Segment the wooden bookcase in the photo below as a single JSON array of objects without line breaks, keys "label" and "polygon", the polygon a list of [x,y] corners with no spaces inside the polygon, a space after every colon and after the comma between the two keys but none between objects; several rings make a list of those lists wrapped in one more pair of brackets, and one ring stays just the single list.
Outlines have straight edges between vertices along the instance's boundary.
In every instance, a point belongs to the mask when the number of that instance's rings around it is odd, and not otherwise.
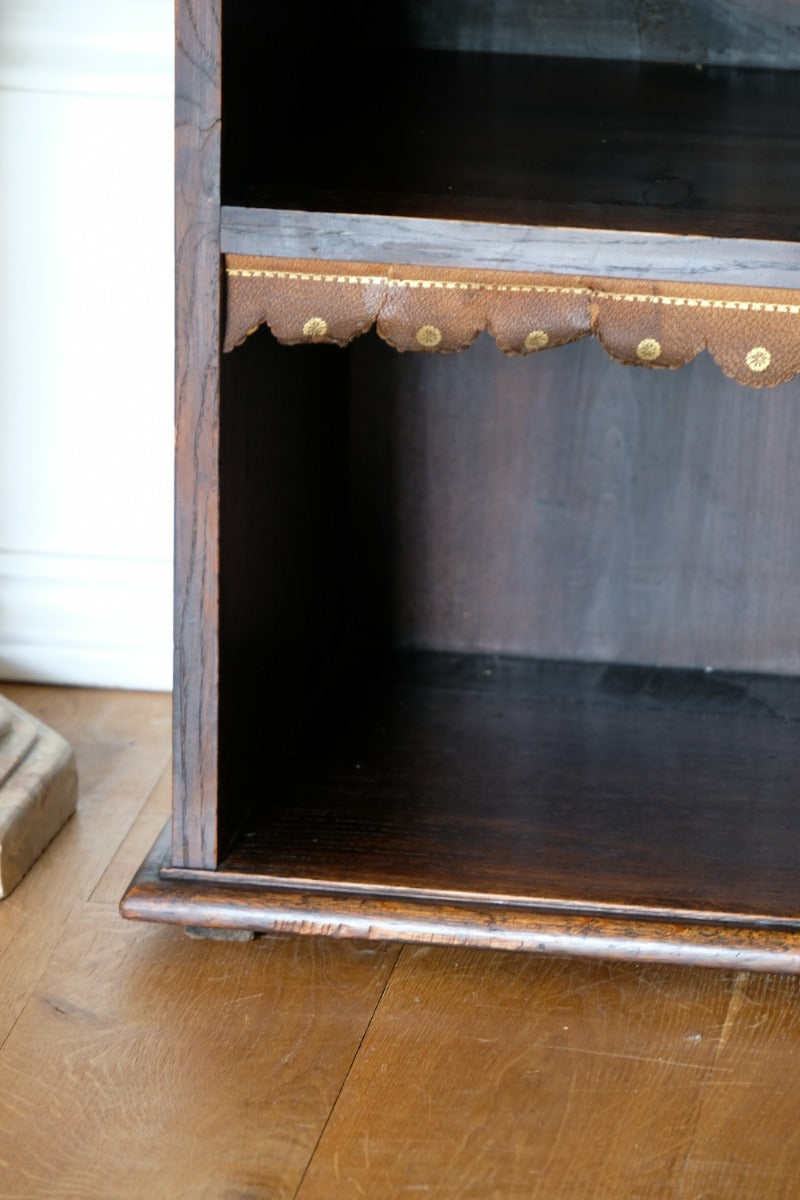
[{"label": "wooden bookcase", "polygon": [[800,383],[755,390],[729,379],[705,353],[675,372],[621,365],[592,338],[533,354],[503,355],[485,333],[464,354],[399,353],[370,332],[340,346],[280,344],[265,326],[222,354],[223,331],[235,299],[230,255],[279,263],[349,270],[454,276],[633,280],[652,290],[736,288],[735,296],[783,296],[783,353],[800,357],[800,272],[800,34],[794,5],[619,3],[488,0],[281,6],[234,0],[177,0],[177,359],[174,818],[122,901],[124,916],[196,925],[441,942],[790,971],[800,970],[800,542]]}]

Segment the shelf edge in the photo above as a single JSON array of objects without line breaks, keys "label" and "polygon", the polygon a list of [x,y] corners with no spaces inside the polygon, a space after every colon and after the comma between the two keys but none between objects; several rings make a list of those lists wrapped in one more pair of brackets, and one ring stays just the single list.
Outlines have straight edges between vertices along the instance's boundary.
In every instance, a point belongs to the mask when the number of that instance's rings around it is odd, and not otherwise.
[{"label": "shelf edge", "polygon": [[260,255],[275,257],[508,270],[573,275],[577,274],[756,287],[800,288],[800,244],[794,242],[547,226],[531,226],[470,221],[355,214],[261,209],[224,206],[221,211],[221,251],[225,254]]},{"label": "shelf edge", "polygon": [[800,974],[800,931],[729,924],[643,920],[635,917],[587,916],[476,903],[444,904],[373,896],[324,894],[311,891],[268,888],[246,881],[236,885],[212,881],[166,879],[160,872],[169,855],[169,830],[165,829],[123,898],[120,912],[129,919],[204,927],[388,941],[513,950],[547,954]]}]

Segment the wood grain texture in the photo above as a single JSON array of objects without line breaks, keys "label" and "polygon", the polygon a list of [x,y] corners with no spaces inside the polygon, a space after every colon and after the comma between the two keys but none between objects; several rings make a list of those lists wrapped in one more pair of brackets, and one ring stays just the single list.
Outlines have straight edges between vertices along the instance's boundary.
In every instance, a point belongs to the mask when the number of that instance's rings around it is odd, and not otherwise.
[{"label": "wood grain texture", "polygon": [[224,253],[305,259],[443,266],[698,282],[759,287],[796,288],[800,285],[800,249],[795,242],[640,233],[623,230],[586,229],[399,216],[234,207],[222,207],[221,248]]},{"label": "wood grain texture", "polygon": [[134,920],[264,933],[287,933],[342,938],[523,951],[534,954],[596,958],[800,974],[800,932],[793,923],[755,922],[740,925],[729,921],[639,918],[623,913],[592,911],[592,907],[519,905],[510,900],[500,905],[473,900],[408,898],[376,889],[312,887],[298,883],[293,886],[250,875],[220,872],[179,872],[168,865],[166,830],[140,869],[122,901],[122,915]]},{"label": "wood grain texture", "polygon": [[[692,1172],[704,1102],[716,1095],[722,1114],[745,1104],[744,1079],[723,1046],[732,1032],[725,1019],[735,1007],[735,977],[720,974],[711,982],[692,972],[601,964],[567,964],[457,951],[405,950],[299,1193],[299,1200],[330,1200],[357,1195],[453,1197],[566,1200],[573,1197],[656,1198],[774,1194],[763,1190],[765,1180],[775,1181],[778,1196],[790,1195],[797,1168],[797,1146],[793,1136],[772,1170],[772,1133],[760,1121],[755,1129],[722,1130],[713,1151],[722,1162],[699,1161]],[[789,1001],[790,988],[767,977],[748,1017],[758,1020]],[[747,1045],[747,1033],[737,1028],[733,1041],[753,1072],[758,1060]],[[797,1034],[787,1039],[788,1065],[796,1060]],[[781,1036],[764,1030],[764,1045],[777,1048]],[[724,1159],[732,1153],[739,1170],[727,1171]],[[786,1108],[776,1127],[786,1129]],[[793,1082],[785,1094],[797,1095]]]},{"label": "wood grain texture", "polygon": [[218,495],[219,289],[220,21],[218,0],[179,0],[176,10],[176,384],[176,493],[182,498],[176,509],[175,540],[175,708],[173,854],[176,862],[212,867],[217,855],[218,720],[218,564],[219,532]]},{"label": "wood grain texture", "polygon": [[[0,1057],[0,1189],[5,1197],[38,1196],[79,1200],[90,1197],[270,1197],[279,1200],[293,1196],[397,956],[394,948],[317,941],[269,940],[241,945],[190,941],[181,931],[125,926],[109,908],[96,905],[76,917],[53,956],[33,998],[5,1044]],[[24,1144],[24,1176],[19,1168]]]},{"label": "wood grain texture", "polygon": [[253,805],[238,841],[220,868],[234,883],[239,873],[372,892],[400,890],[409,895],[557,904],[576,909],[716,920],[783,919],[800,932],[796,745],[800,726],[800,687],[796,682],[618,667],[586,667],[479,656],[420,655],[384,662],[370,657],[325,692],[280,780],[252,789]]},{"label": "wood grain texture", "polygon": [[129,828],[92,891],[90,899],[94,903],[117,904],[138,867],[149,852],[154,842],[163,832],[171,814],[172,782],[171,763],[168,763],[139,812],[135,823]]},{"label": "wood grain texture", "polygon": [[374,339],[362,338],[353,346],[352,551],[356,627],[402,645],[420,648],[492,651],[552,657],[790,673],[800,671],[800,549],[795,531],[800,494],[795,448],[800,438],[800,391],[797,380],[760,397],[721,376],[705,356],[676,372],[640,371],[609,362],[596,344],[581,343],[510,361],[484,337],[461,356],[397,355]]},{"label": "wood grain texture", "polygon": [[792,1200],[800,1191],[800,1166],[795,1135],[787,1135],[783,1122],[797,1110],[798,1099],[794,1091],[794,1081],[800,1069],[800,1018],[796,992],[767,977],[758,979],[742,974],[737,980],[720,1035],[713,1076],[709,1079],[677,1195],[682,1200],[689,1200],[699,1194],[727,1196],[768,1195],[779,1200]]},{"label": "wood grain texture", "polygon": [[[24,993],[11,1036],[5,1023],[0,1036],[0,1193],[9,1200],[130,1198],[226,1200],[414,1196],[573,1200],[577,1195],[613,1200],[697,1200],[697,1196],[795,1198],[800,1164],[796,1114],[800,1098],[800,1046],[796,979],[447,949],[403,951],[392,977],[393,951],[299,938],[238,945],[190,942],[180,931],[119,924],[108,904],[113,874],[134,861],[152,820],[167,807],[164,783],[152,788],[169,750],[169,698],[16,686],[8,694],[72,740],[83,776],[85,808],[18,888],[0,907],[2,996]],[[70,827],[83,831],[62,855]]]},{"label": "wood grain texture", "polygon": [[79,779],[78,810],[15,892],[0,905],[0,1044],[4,1040],[27,1003],[73,911],[87,899],[104,873],[109,857],[130,828],[140,808],[169,764],[170,709],[168,696],[118,693],[110,690],[96,693],[22,685],[4,685],[4,694],[68,739],[75,749]]}]

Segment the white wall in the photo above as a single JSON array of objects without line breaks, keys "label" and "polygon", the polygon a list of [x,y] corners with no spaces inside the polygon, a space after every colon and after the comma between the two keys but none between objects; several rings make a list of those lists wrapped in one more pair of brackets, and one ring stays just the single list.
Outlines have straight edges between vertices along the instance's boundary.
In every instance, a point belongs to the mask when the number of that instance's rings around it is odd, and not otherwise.
[{"label": "white wall", "polygon": [[172,0],[0,0],[0,678],[153,688],[169,687],[171,671],[172,391],[173,329],[172,304]]}]

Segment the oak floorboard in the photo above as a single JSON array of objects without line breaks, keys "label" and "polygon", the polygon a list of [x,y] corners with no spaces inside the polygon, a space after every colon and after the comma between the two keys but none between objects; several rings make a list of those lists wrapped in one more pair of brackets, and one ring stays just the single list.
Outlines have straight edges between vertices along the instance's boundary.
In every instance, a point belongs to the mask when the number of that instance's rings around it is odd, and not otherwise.
[{"label": "oak floorboard", "polygon": [[770,1196],[789,1200],[800,1194],[800,1014],[797,978],[547,958],[487,951],[357,944],[306,938],[260,939],[250,943],[192,942],[177,928],[122,922],[116,903],[168,808],[169,697],[8,686],[3,692],[68,736],[76,748],[81,774],[81,809],[15,892],[0,904],[0,1191],[1,1200],[107,1200],[111,1197],[232,1200],[427,1197],[491,1200],[696,1200]]},{"label": "oak floorboard", "polygon": [[545,959],[500,953],[417,948],[404,951],[302,1186],[298,1200],[362,1196],[522,1200],[593,1197],[617,1200],[671,1197],[692,1142],[705,1090],[711,1079],[732,1080],[732,1068],[715,1060],[736,976],[728,973],[653,966]]},{"label": "oak floorboard", "polygon": [[191,940],[179,929],[122,922],[113,907],[94,903],[73,916],[45,974],[0,1054],[0,1194],[7,1200],[42,1196],[66,1200],[211,1198],[243,1200],[259,1197],[292,1198],[399,952],[393,947],[307,939],[265,939],[241,944]]},{"label": "oak floorboard", "polygon": [[169,819],[172,789],[172,777],[171,764],[168,764],[142,808],[108,864],[90,897],[92,903],[118,904],[121,897]]},{"label": "oak floorboard", "polygon": [[115,692],[97,692],[72,688],[46,688],[29,685],[2,685],[3,694],[65,736],[75,748],[79,780],[78,809],[13,893],[0,902],[0,1046],[19,1016],[42,973],[72,911],[89,896],[169,761],[170,703],[168,695]]},{"label": "oak floorboard", "polygon": [[677,1200],[694,1200],[698,1197],[768,1197],[772,1200],[793,1200],[800,1195],[800,1133],[798,1129],[800,1095],[800,981],[795,977],[740,974],[719,1043],[714,1071],[705,1088],[702,1107],[690,1154],[674,1194]]}]

